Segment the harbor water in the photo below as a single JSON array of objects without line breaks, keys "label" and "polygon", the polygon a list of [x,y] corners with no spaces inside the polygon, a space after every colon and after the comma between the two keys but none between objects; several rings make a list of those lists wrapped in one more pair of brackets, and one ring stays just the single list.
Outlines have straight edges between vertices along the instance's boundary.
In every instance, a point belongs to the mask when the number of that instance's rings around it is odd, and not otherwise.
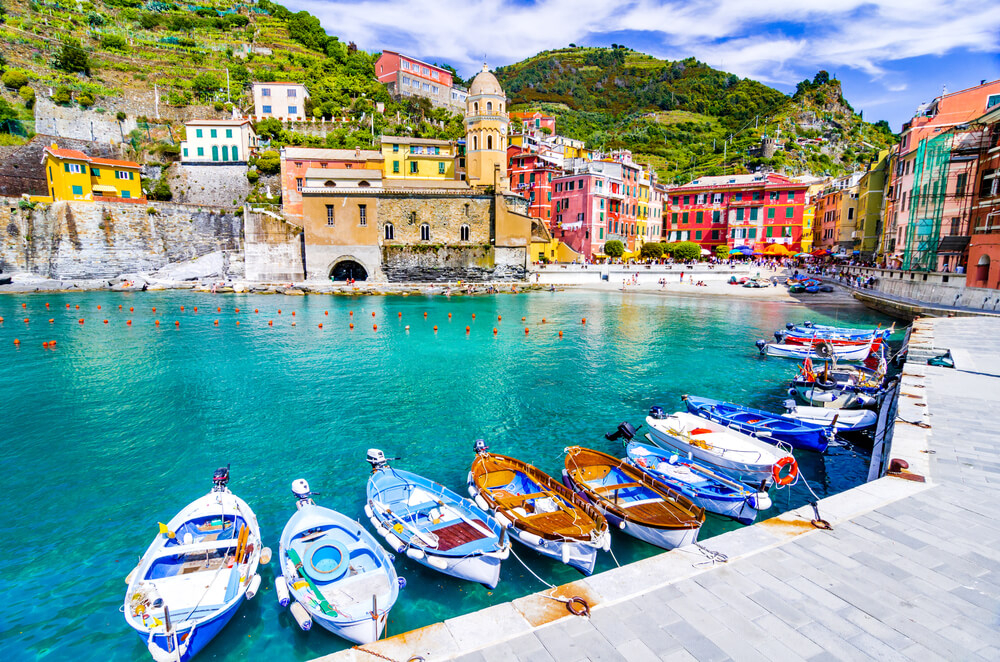
[{"label": "harbor water", "polygon": [[[217,295],[174,292],[119,294],[94,293],[0,296],[0,398],[0,462],[4,475],[0,531],[6,552],[0,559],[0,653],[5,660],[142,660],[149,655],[120,612],[127,576],[159,528],[183,506],[210,489],[213,469],[231,463],[231,488],[257,512],[265,542],[276,554],[279,531],[295,508],[289,484],[296,478],[307,478],[319,504],[363,520],[368,447],[381,448],[400,468],[426,475],[464,494],[474,440],[482,437],[495,452],[522,459],[557,477],[563,466],[563,448],[577,444],[619,454],[622,446],[603,437],[624,419],[639,425],[652,403],[677,411],[688,393],[780,411],[796,362],[759,356],[753,342],[794,321],[861,326],[892,321],[852,304],[824,309],[719,298],[687,298],[639,294],[566,292],[474,297],[372,297]],[[389,636],[544,589],[513,557],[505,562],[495,591],[443,576],[397,554],[396,569],[408,582],[388,620]],[[346,642],[318,628],[304,634],[274,598],[272,560],[257,594],[197,659],[308,659],[348,647]],[[864,482],[869,457],[864,449],[836,444],[823,454],[796,452],[803,475],[821,498]],[[519,556],[546,581],[559,585],[581,576],[570,568],[518,547]],[[612,549],[621,564],[662,552],[656,548],[617,534]],[[774,507],[761,518],[807,503],[808,490],[801,484],[772,495]],[[711,515],[702,530],[701,541],[740,525]],[[615,566],[611,554],[600,554],[597,572]]]}]

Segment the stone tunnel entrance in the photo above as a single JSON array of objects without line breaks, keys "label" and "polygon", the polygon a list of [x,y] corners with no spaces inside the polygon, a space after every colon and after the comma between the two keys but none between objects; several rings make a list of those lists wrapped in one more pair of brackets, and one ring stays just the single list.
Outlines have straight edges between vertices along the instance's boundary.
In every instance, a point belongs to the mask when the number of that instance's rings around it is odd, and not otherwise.
[{"label": "stone tunnel entrance", "polygon": [[359,263],[353,260],[343,260],[335,264],[331,270],[330,277],[331,281],[345,281],[351,279],[362,281],[366,280],[368,276],[366,269]]}]

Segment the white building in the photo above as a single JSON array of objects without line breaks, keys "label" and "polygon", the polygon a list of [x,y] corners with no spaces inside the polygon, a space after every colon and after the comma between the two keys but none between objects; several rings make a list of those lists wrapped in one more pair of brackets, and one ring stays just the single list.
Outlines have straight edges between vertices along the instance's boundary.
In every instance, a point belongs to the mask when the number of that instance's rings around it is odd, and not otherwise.
[{"label": "white building", "polygon": [[275,118],[286,120],[302,121],[308,119],[305,108],[305,102],[309,97],[308,91],[304,85],[298,83],[284,82],[253,82],[252,89],[254,104],[254,114],[258,119]]},{"label": "white building", "polygon": [[190,120],[185,123],[186,139],[181,142],[181,162],[188,164],[222,164],[245,163],[258,147],[258,138],[249,119],[241,120]]}]

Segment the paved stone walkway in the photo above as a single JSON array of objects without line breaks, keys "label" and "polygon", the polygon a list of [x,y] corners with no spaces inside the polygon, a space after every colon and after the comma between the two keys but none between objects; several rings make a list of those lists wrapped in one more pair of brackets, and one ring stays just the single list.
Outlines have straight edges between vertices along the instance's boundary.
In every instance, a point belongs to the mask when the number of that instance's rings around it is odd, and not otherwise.
[{"label": "paved stone walkway", "polygon": [[[958,318],[921,321],[937,347],[952,348],[956,370],[908,364],[902,382],[899,418],[891,456],[907,458],[911,472],[927,475],[928,484],[887,477],[822,501],[821,509],[835,530],[813,531],[800,511],[713,538],[705,545],[731,555],[728,564],[692,571],[691,556],[681,549],[577,582],[568,595],[588,587],[601,598],[591,617],[535,621],[530,597],[446,623],[416,631],[408,640],[379,642],[380,649],[398,660],[416,652],[431,660],[454,659],[464,662],[537,662],[697,660],[915,660],[1000,660],[1000,421],[1000,319]],[[344,652],[329,659],[375,660],[359,651]],[[635,594],[644,581],[649,592]],[[915,424],[930,423],[930,431]],[[750,547],[758,551],[740,557]]]}]

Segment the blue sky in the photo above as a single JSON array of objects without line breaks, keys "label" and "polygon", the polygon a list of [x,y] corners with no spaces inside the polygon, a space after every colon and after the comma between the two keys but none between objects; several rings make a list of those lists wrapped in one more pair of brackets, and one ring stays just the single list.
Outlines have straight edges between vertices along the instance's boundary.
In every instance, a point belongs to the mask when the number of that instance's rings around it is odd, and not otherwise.
[{"label": "blue sky", "polygon": [[954,91],[1000,77],[1000,2],[977,0],[705,0],[489,0],[354,0],[334,3],[329,0],[285,0],[288,9],[308,11],[319,18],[327,31],[368,51],[397,50],[428,61],[452,64],[466,77],[480,69],[484,56],[491,67],[517,62],[540,51],[570,44],[602,46],[618,43],[662,58],[677,59],[693,56],[717,68],[761,81],[789,93],[797,82],[824,68],[842,81],[846,99],[870,121],[886,119],[897,132],[918,105],[940,94],[943,88]]}]

